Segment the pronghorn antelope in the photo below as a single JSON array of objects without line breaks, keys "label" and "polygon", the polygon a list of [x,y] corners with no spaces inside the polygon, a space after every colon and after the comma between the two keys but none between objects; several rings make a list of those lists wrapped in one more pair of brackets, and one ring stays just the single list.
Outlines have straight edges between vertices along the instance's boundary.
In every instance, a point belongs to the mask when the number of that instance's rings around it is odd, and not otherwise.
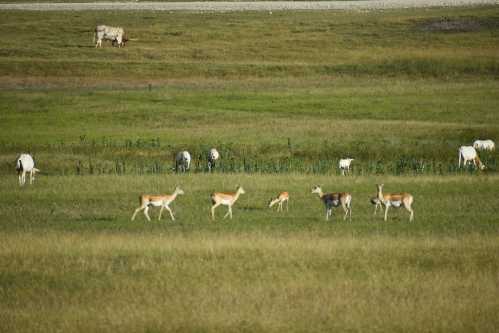
[{"label": "pronghorn antelope", "polygon": [[352,161],[354,161],[355,160],[351,158],[348,158],[344,159],[340,159],[339,162],[339,167],[343,176],[349,173],[350,171],[350,166]]},{"label": "pronghorn antelope", "polygon": [[333,207],[337,207],[341,205],[345,212],[344,219],[345,221],[348,215],[351,221],[351,215],[352,211],[351,204],[352,197],[350,193],[345,192],[333,193],[323,193],[321,187],[317,185],[312,189],[312,193],[318,194],[319,198],[323,201],[326,209],[326,219],[327,221],[332,214]]},{"label": "pronghorn antelope", "polygon": [[216,160],[218,160],[220,156],[218,151],[214,148],[212,148],[208,153],[207,159],[208,161],[208,168],[210,173],[215,166],[216,162]]},{"label": "pronghorn antelope", "polygon": [[176,172],[180,171],[185,172],[189,170],[191,161],[191,156],[189,152],[187,151],[181,151],[176,155],[175,164],[175,170]]},{"label": "pronghorn antelope", "polygon": [[16,165],[16,170],[18,174],[19,181],[19,185],[22,186],[25,184],[26,178],[26,173],[29,172],[30,176],[30,184],[33,184],[35,177],[36,172],[40,172],[40,170],[34,167],[34,161],[31,155],[29,154],[22,154],[17,158]]},{"label": "pronghorn antelope", "polygon": [[475,167],[479,166],[480,170],[484,170],[485,166],[481,161],[474,147],[468,146],[461,146],[459,149],[459,159],[458,166],[461,167],[461,161],[462,159],[464,168],[467,164],[472,162]]},{"label": "pronghorn antelope", "polygon": [[224,216],[224,220],[228,215],[232,220],[232,207],[238,199],[240,195],[245,193],[244,189],[238,185],[236,192],[225,193],[223,192],[215,192],[211,194],[211,198],[212,204],[211,211],[212,219],[215,220],[215,210],[219,205],[223,205],[228,206],[228,211]]},{"label": "pronghorn antelope", "polygon": [[174,221],[175,219],[171,209],[170,210],[169,204],[173,202],[176,199],[177,195],[183,195],[184,191],[180,187],[176,187],[175,191],[170,195],[141,195],[139,199],[140,201],[140,206],[134,212],[131,219],[133,221],[136,215],[140,210],[144,210],[144,214],[149,222],[151,220],[148,214],[149,207],[153,206],[157,207],[161,206],[161,207],[158,219],[160,221],[163,209],[166,209],[170,214],[172,220]]},{"label": "pronghorn antelope", "polygon": [[273,198],[272,197],[269,201],[268,207],[271,208],[273,205],[278,204],[277,211],[283,211],[283,203],[286,202],[286,207],[288,212],[289,210],[289,193],[287,192],[281,192],[277,197]]},{"label": "pronghorn antelope", "polygon": [[371,204],[373,204],[375,206],[374,215],[376,215],[378,208],[381,208],[382,203],[380,199],[376,196],[375,197],[371,197],[370,200]]},{"label": "pronghorn antelope", "polygon": [[389,207],[393,207],[398,208],[402,206],[410,212],[410,216],[409,221],[413,221],[414,216],[414,212],[411,206],[413,202],[413,196],[409,193],[391,193],[383,194],[382,191],[384,184],[377,184],[377,197],[385,208],[384,221],[387,221],[387,215]]},{"label": "pronghorn antelope", "polygon": [[474,141],[473,146],[475,149],[482,150],[487,150],[491,151],[495,150],[495,144],[492,140],[488,139],[490,140],[478,140]]}]

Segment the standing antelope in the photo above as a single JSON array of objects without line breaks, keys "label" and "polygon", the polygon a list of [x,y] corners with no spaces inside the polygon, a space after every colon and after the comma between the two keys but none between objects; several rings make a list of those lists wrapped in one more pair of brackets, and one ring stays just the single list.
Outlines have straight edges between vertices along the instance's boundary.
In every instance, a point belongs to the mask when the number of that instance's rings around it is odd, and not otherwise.
[{"label": "standing antelope", "polygon": [[30,184],[33,184],[35,177],[36,172],[40,172],[40,170],[34,167],[34,161],[31,155],[29,154],[22,154],[17,158],[16,165],[16,170],[18,174],[19,181],[19,185],[22,186],[25,184],[26,180],[26,173],[29,172],[30,176]]},{"label": "standing antelope", "polygon": [[214,148],[212,148],[208,153],[207,160],[208,158],[208,168],[210,172],[211,172],[214,167],[215,167],[216,161],[217,160],[219,159],[220,155],[218,151]]},{"label": "standing antelope", "polygon": [[382,191],[384,184],[377,184],[377,197],[381,202],[382,205],[385,206],[385,210],[384,221],[387,221],[387,215],[389,207],[393,207],[398,208],[402,206],[410,212],[410,216],[409,221],[413,221],[414,216],[414,212],[411,206],[413,202],[413,196],[409,193],[391,193],[383,194]]},{"label": "standing antelope", "polygon": [[333,193],[323,193],[321,187],[318,185],[312,189],[312,193],[316,193],[319,197],[324,203],[326,210],[326,220],[328,220],[330,215],[332,217],[332,208],[337,207],[341,205],[345,212],[344,218],[342,219],[346,220],[347,216],[349,216],[351,222],[351,215],[352,211],[351,204],[352,197],[350,193],[345,192]]},{"label": "standing antelope", "polygon": [[238,185],[236,192],[225,193],[223,192],[215,192],[211,194],[211,198],[212,204],[211,210],[212,220],[216,219],[215,218],[215,210],[219,205],[223,205],[228,206],[228,211],[224,216],[224,220],[228,215],[232,220],[232,207],[238,199],[240,195],[245,193],[244,189]]},{"label": "standing antelope", "polygon": [[288,212],[289,210],[289,193],[287,192],[282,192],[275,198],[271,198],[269,201],[268,207],[271,208],[273,205],[278,204],[277,211],[283,211],[283,203],[286,202],[286,207]]},{"label": "standing antelope", "polygon": [[176,199],[177,195],[183,195],[184,191],[177,186],[174,192],[170,195],[150,195],[144,194],[139,197],[140,202],[140,206],[135,210],[131,219],[133,221],[136,215],[140,210],[144,210],[144,214],[149,222],[151,220],[149,216],[148,211],[150,206],[161,207],[158,219],[160,221],[163,209],[167,209],[170,214],[172,221],[176,220],[175,219],[171,209],[170,210],[169,204],[173,202]]}]

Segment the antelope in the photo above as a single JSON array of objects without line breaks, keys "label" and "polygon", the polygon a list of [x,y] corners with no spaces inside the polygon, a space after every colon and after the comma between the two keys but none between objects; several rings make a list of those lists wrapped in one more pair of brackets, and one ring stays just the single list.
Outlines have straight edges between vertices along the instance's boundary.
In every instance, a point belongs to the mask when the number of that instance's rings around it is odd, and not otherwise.
[{"label": "antelope", "polygon": [[463,165],[464,167],[470,162],[471,164],[471,161],[476,168],[478,166],[480,170],[484,170],[486,168],[485,166],[481,161],[474,147],[468,146],[461,146],[459,149],[459,159],[458,166],[461,167],[461,160],[463,160]]},{"label": "antelope", "polygon": [[410,212],[410,216],[409,221],[413,221],[414,216],[414,212],[411,206],[413,202],[413,196],[409,193],[391,193],[383,194],[382,191],[384,184],[377,184],[377,198],[385,208],[384,221],[388,221],[387,220],[388,209],[391,207],[398,208],[402,206],[408,211]]},{"label": "antelope", "polygon": [[277,211],[283,211],[283,203],[286,202],[286,207],[288,212],[289,210],[289,193],[287,192],[281,192],[277,197],[273,198],[272,197],[269,201],[268,207],[271,208],[273,205],[278,204]]},{"label": "antelope", "polygon": [[40,170],[34,167],[34,161],[31,155],[29,154],[22,154],[17,158],[16,165],[16,170],[18,174],[19,181],[19,185],[22,186],[25,184],[26,180],[26,173],[29,172],[30,176],[30,184],[33,184],[35,177],[36,172],[40,172]]},{"label": "antelope", "polygon": [[339,162],[339,167],[343,176],[349,173],[350,171],[350,166],[352,161],[354,161],[355,160],[351,158],[348,158],[344,159],[340,159]]},{"label": "antelope", "polygon": [[212,204],[211,210],[212,220],[216,219],[215,218],[215,210],[219,205],[223,205],[228,206],[228,212],[223,216],[224,220],[228,215],[232,220],[232,207],[238,199],[240,195],[245,193],[244,189],[240,186],[238,186],[236,192],[224,193],[226,192],[215,192],[211,194],[211,198]]},{"label": "antelope", "polygon": [[323,201],[326,209],[326,220],[329,220],[329,216],[332,216],[332,211],[333,207],[337,207],[341,205],[345,213],[343,220],[346,220],[347,216],[349,216],[351,222],[351,212],[352,214],[351,203],[352,197],[350,193],[345,192],[331,193],[324,193],[319,185],[317,185],[312,189],[312,193],[318,194],[319,198]]},{"label": "antelope", "polygon": [[219,152],[214,148],[212,148],[209,152],[207,157],[208,161],[208,168],[210,172],[211,172],[215,165],[216,160],[218,160],[220,156]]},{"label": "antelope", "polygon": [[174,216],[171,209],[170,210],[169,204],[173,202],[176,199],[177,195],[183,195],[184,191],[179,187],[177,186],[174,192],[170,195],[152,195],[144,194],[139,197],[140,205],[134,212],[131,219],[133,221],[137,213],[142,210],[144,211],[144,214],[148,221],[152,221],[151,220],[148,214],[148,211],[151,206],[161,207],[158,219],[160,221],[163,209],[166,209],[170,214],[172,222],[175,220]]},{"label": "antelope", "polygon": [[372,203],[375,207],[373,215],[376,215],[378,208],[381,208],[382,203],[380,199],[376,196],[375,197],[371,197],[370,199],[371,205]]},{"label": "antelope", "polygon": [[486,150],[491,151],[495,150],[495,144],[492,140],[488,139],[489,140],[478,140],[474,141],[473,145],[473,149],[474,148],[478,150]]}]

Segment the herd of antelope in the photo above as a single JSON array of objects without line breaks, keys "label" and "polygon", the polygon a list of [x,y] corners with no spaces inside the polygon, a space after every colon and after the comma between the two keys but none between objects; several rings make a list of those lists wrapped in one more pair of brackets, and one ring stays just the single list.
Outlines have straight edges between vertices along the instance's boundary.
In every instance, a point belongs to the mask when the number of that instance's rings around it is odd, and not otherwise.
[{"label": "herd of antelope", "polygon": [[[414,220],[414,211],[412,207],[415,198],[409,193],[404,192],[398,193],[383,193],[383,184],[376,184],[377,194],[369,200],[375,206],[374,215],[376,215],[378,209],[384,208],[384,220],[387,220],[388,211],[390,207],[397,208],[403,207],[410,213],[409,222]],[[176,220],[169,205],[179,196],[185,193],[180,187],[176,187],[172,194],[156,195],[144,194],[140,196],[140,205],[134,212],[131,218],[133,222],[138,212],[142,211],[149,222],[151,220],[148,212],[150,207],[161,207],[158,218],[160,221],[164,208],[168,211],[172,221]],[[343,220],[352,218],[352,195],[347,192],[324,193],[321,187],[317,185],[312,190],[311,194],[317,194],[324,205],[326,210],[326,221],[332,215],[332,209],[341,206],[344,212]],[[477,150],[487,150],[491,151],[495,149],[495,143],[491,140],[476,140],[472,146],[460,146],[459,151],[459,168],[463,160],[463,167],[470,163],[482,170],[486,168],[478,156]],[[232,219],[232,207],[241,195],[246,193],[239,185],[235,192],[212,192],[211,197],[211,219],[215,220],[215,210],[219,205],[227,206],[227,211],[223,218],[229,217]],[[26,173],[30,174],[30,185],[34,182],[35,174],[41,171],[35,167],[35,161],[30,154],[21,154],[16,161],[16,169],[21,187],[26,181]],[[181,151],[175,157],[175,172],[185,172],[189,170],[192,157],[188,151]],[[288,192],[282,192],[268,201],[269,209],[277,204],[277,211],[282,213],[284,204],[286,204],[286,210],[289,211],[289,201],[290,197]],[[207,158],[209,172],[213,170],[220,155],[216,149],[212,148],[208,153]],[[354,159],[349,158],[339,160],[339,167],[343,176],[349,173],[351,164]]]}]

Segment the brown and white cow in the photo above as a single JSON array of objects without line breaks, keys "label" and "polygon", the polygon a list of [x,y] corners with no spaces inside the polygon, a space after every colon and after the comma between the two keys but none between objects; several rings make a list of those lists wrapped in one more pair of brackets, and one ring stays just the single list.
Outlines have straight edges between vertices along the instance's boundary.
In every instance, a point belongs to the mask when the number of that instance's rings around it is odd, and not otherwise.
[{"label": "brown and white cow", "polygon": [[112,41],[113,46],[116,45],[119,47],[124,46],[128,39],[125,33],[123,28],[119,27],[114,27],[103,25],[98,25],[95,29],[94,42],[96,42],[96,47],[102,47],[102,40],[108,40]]}]

